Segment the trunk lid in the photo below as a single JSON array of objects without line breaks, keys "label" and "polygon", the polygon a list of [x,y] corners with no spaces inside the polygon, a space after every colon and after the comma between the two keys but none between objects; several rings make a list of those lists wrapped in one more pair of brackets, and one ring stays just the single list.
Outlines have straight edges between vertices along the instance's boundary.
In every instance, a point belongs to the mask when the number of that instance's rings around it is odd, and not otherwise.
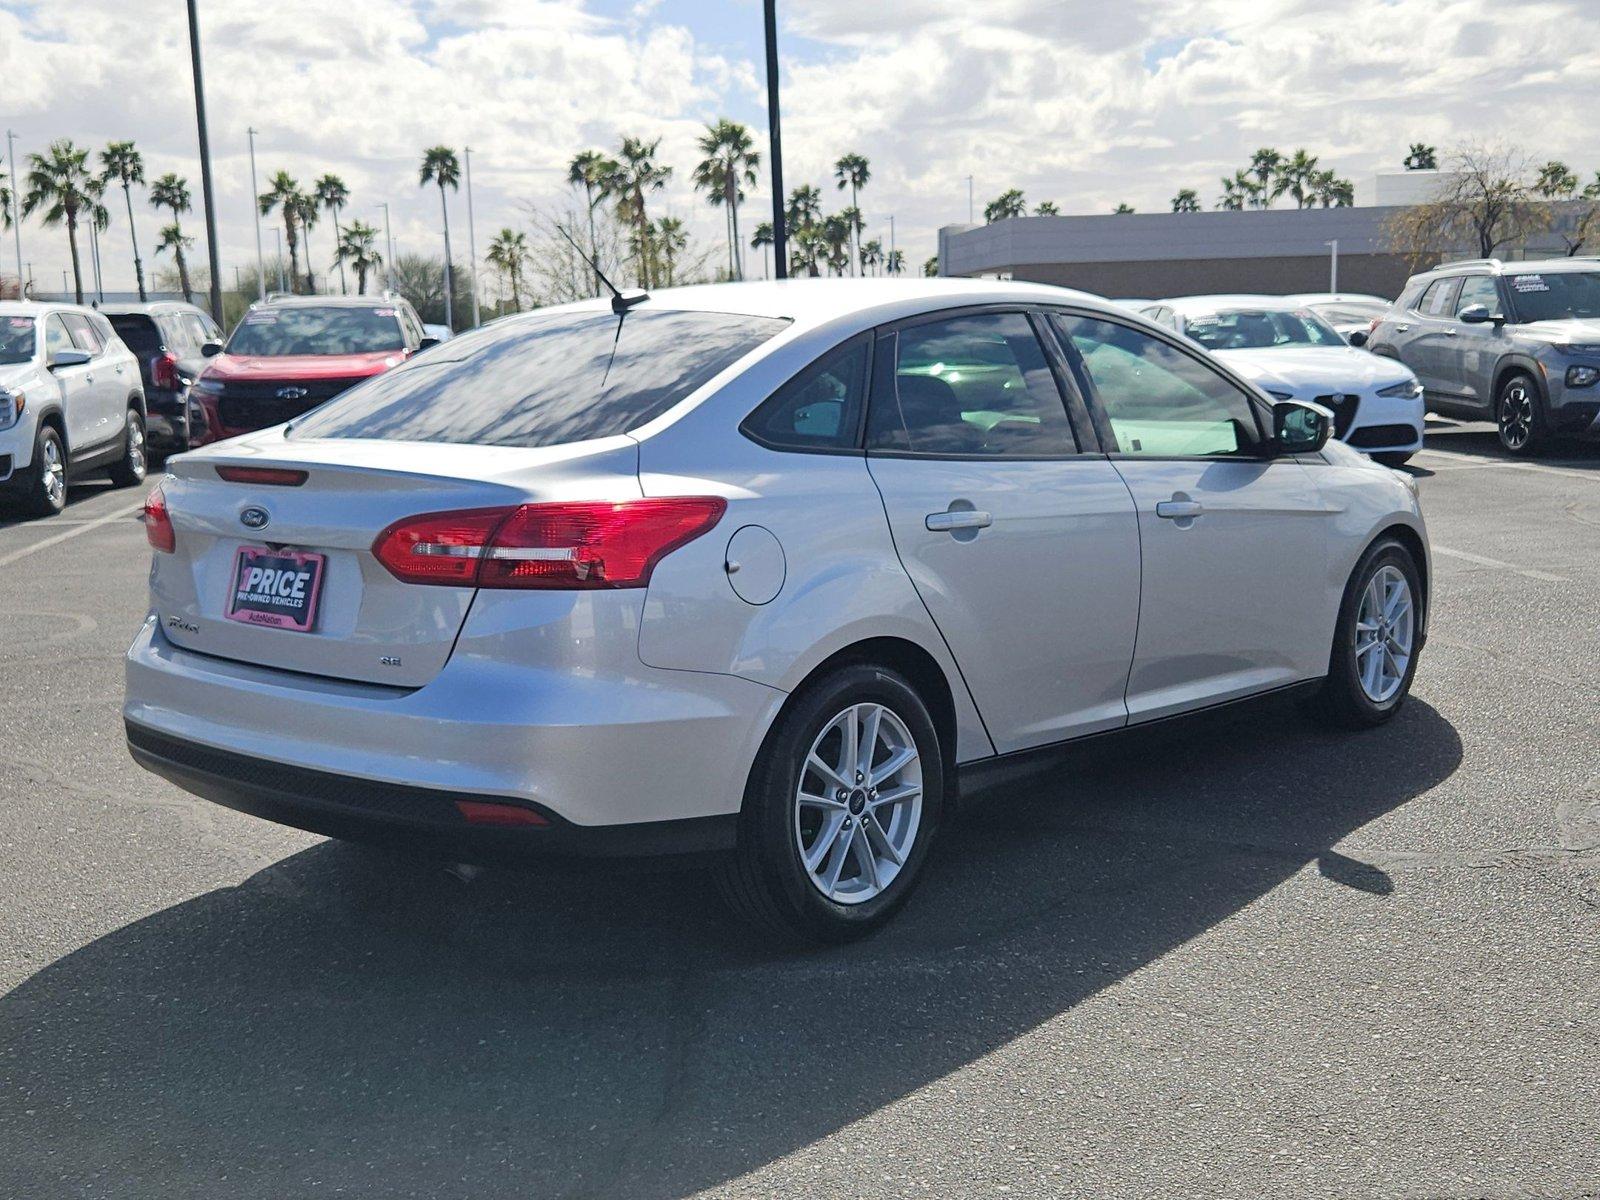
[{"label": "trunk lid", "polygon": [[[168,639],[182,648],[277,669],[406,688],[422,687],[444,667],[477,589],[402,583],[372,555],[373,541],[392,522],[424,513],[576,499],[616,500],[638,498],[637,444],[625,437],[540,449],[369,441],[287,441],[275,430],[172,459],[163,487],[175,532],[175,552],[155,554],[151,580],[153,604]],[[255,625],[228,616],[240,548],[321,557],[315,610],[310,631]],[[295,487],[229,482],[217,475],[219,465],[305,471],[305,482]]]}]

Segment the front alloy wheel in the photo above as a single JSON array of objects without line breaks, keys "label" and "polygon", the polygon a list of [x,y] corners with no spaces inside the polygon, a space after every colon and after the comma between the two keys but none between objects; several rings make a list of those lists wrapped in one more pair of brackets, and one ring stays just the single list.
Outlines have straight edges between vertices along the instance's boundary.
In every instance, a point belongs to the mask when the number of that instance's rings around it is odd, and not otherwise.
[{"label": "front alloy wheel", "polygon": [[1382,704],[1392,699],[1404,684],[1411,658],[1415,627],[1415,611],[1409,583],[1397,566],[1385,565],[1372,575],[1362,593],[1354,634],[1356,663],[1362,690],[1374,704]]},{"label": "front alloy wheel", "polygon": [[1526,375],[1518,374],[1510,377],[1502,387],[1496,407],[1497,430],[1502,446],[1513,455],[1531,454],[1537,449],[1542,438],[1538,400],[1532,380]]}]

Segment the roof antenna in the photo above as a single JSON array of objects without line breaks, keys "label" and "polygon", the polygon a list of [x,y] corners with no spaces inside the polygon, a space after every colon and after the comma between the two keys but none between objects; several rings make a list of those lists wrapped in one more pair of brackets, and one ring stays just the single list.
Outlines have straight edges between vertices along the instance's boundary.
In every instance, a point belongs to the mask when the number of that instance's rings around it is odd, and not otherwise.
[{"label": "roof antenna", "polygon": [[624,315],[632,307],[649,299],[648,293],[642,289],[632,289],[625,291],[619,289],[603,274],[595,261],[589,257],[561,224],[557,223],[554,227],[569,243],[604,286],[612,293],[611,306],[615,314]]}]

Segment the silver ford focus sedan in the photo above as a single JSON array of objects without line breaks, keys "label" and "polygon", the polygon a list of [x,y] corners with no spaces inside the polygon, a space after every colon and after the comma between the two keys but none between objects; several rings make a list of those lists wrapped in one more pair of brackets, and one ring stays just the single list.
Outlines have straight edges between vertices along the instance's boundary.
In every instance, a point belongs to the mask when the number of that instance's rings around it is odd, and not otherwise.
[{"label": "silver ford focus sedan", "polygon": [[1320,719],[1355,728],[1389,719],[1408,693],[1426,633],[1430,577],[1426,532],[1410,479],[1329,440],[1330,413],[1311,404],[1272,401],[1193,344],[1111,303],[1069,290],[1005,282],[839,280],[687,288],[540,310],[462,336],[285,425],[175,458],[145,507],[153,558],[150,614],[127,655],[126,734],[136,760],[193,793],[240,810],[328,835],[406,843],[461,862],[591,855],[712,854],[727,898],[749,919],[793,939],[841,940],[880,925],[909,897],[966,784],[1064,743],[1282,689],[1301,688]]}]

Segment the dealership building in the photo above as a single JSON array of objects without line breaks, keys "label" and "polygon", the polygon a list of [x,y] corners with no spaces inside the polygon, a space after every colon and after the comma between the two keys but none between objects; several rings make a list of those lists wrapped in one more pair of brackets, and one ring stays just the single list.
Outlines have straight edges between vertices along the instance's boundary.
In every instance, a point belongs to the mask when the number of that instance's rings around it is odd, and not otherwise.
[{"label": "dealership building", "polygon": [[[1386,225],[1404,207],[1426,200],[1437,185],[1439,172],[1383,174],[1357,190],[1357,204],[1351,207],[1021,217],[983,225],[950,225],[939,230],[940,274],[969,277],[1003,277],[1061,285],[1112,297],[1158,298],[1211,293],[1289,293],[1333,290],[1366,293],[1393,298],[1414,269],[1406,257],[1389,248]],[[1558,235],[1538,235],[1503,257],[1539,257],[1566,253]]]}]

